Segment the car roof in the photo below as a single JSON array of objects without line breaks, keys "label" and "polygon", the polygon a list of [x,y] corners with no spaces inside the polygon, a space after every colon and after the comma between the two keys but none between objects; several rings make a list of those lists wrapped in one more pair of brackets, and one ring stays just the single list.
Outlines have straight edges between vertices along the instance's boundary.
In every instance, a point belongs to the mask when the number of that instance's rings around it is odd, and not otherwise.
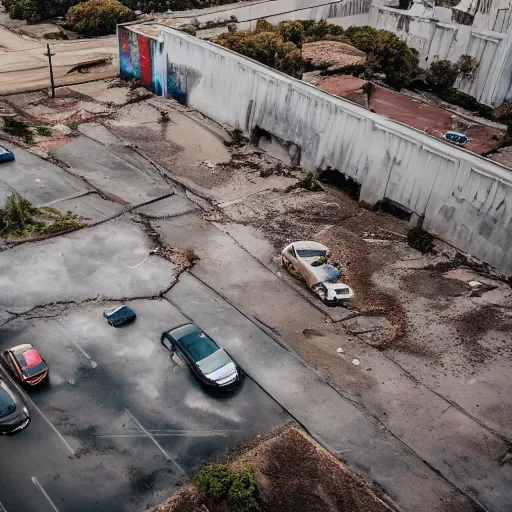
[{"label": "car roof", "polygon": [[286,250],[292,246],[297,250],[317,250],[328,251],[328,247],[318,242],[314,241],[295,241],[286,246],[284,250]]},{"label": "car roof", "polygon": [[176,327],[168,332],[180,345],[195,362],[200,361],[218,351],[219,347],[216,342],[209,337],[204,331],[194,324],[190,323]]}]

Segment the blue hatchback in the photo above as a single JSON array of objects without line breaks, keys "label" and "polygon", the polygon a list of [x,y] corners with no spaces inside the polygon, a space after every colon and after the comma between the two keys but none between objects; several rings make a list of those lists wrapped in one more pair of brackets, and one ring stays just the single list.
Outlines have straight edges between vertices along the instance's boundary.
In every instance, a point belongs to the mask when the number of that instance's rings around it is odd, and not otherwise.
[{"label": "blue hatchback", "polygon": [[6,162],[13,161],[15,158],[13,152],[6,149],[1,146],[0,147],[0,163],[4,163]]},{"label": "blue hatchback", "polygon": [[106,311],[102,314],[107,320],[110,325],[114,327],[118,327],[132,322],[136,319],[136,314],[128,306],[123,305]]}]

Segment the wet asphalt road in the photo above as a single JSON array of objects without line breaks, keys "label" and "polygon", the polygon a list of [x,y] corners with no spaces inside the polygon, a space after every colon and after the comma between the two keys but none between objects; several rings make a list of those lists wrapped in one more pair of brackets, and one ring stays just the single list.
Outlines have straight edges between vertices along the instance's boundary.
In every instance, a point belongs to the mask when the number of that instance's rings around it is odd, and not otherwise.
[{"label": "wet asphalt road", "polygon": [[184,482],[204,461],[221,455],[230,445],[244,442],[290,420],[284,410],[247,377],[239,393],[218,397],[207,394],[200,388],[187,369],[174,364],[160,343],[159,336],[164,330],[188,320],[166,300],[138,300],[130,304],[139,315],[135,324],[119,329],[109,327],[100,314],[113,303],[86,305],[56,312],[46,317],[14,320],[0,328],[0,349],[26,342],[36,344],[51,367],[49,387],[28,391],[28,404],[33,420],[28,428],[14,436],[0,436],[0,501],[5,511],[42,512],[129,511],[142,510],[166,497],[168,493]]}]

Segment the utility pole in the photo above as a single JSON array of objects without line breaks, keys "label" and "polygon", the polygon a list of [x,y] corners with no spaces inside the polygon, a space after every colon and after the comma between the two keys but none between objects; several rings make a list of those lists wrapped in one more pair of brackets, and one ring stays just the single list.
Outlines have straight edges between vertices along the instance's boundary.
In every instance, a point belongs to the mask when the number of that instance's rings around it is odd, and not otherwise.
[{"label": "utility pole", "polygon": [[53,53],[51,53],[50,46],[51,45],[47,44],[47,53],[42,54],[49,58],[49,64],[50,74],[51,86],[52,98],[55,98],[55,88],[52,63],[52,56],[56,55]]}]

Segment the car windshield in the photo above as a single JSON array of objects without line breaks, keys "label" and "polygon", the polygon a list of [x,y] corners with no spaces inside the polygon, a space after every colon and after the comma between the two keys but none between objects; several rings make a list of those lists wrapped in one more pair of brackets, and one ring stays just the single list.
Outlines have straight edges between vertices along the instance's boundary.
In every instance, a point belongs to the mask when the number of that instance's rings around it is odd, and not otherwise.
[{"label": "car windshield", "polygon": [[297,250],[297,252],[298,256],[303,258],[318,257],[324,256],[326,254],[326,250],[309,250],[303,249],[305,250]]},{"label": "car windshield", "polygon": [[181,337],[176,337],[176,338],[194,362],[201,361],[217,351],[219,348],[205,333],[195,326],[187,326]]},{"label": "car windshield", "polygon": [[9,394],[5,390],[0,387],[0,418],[7,416],[15,411],[16,405]]}]

